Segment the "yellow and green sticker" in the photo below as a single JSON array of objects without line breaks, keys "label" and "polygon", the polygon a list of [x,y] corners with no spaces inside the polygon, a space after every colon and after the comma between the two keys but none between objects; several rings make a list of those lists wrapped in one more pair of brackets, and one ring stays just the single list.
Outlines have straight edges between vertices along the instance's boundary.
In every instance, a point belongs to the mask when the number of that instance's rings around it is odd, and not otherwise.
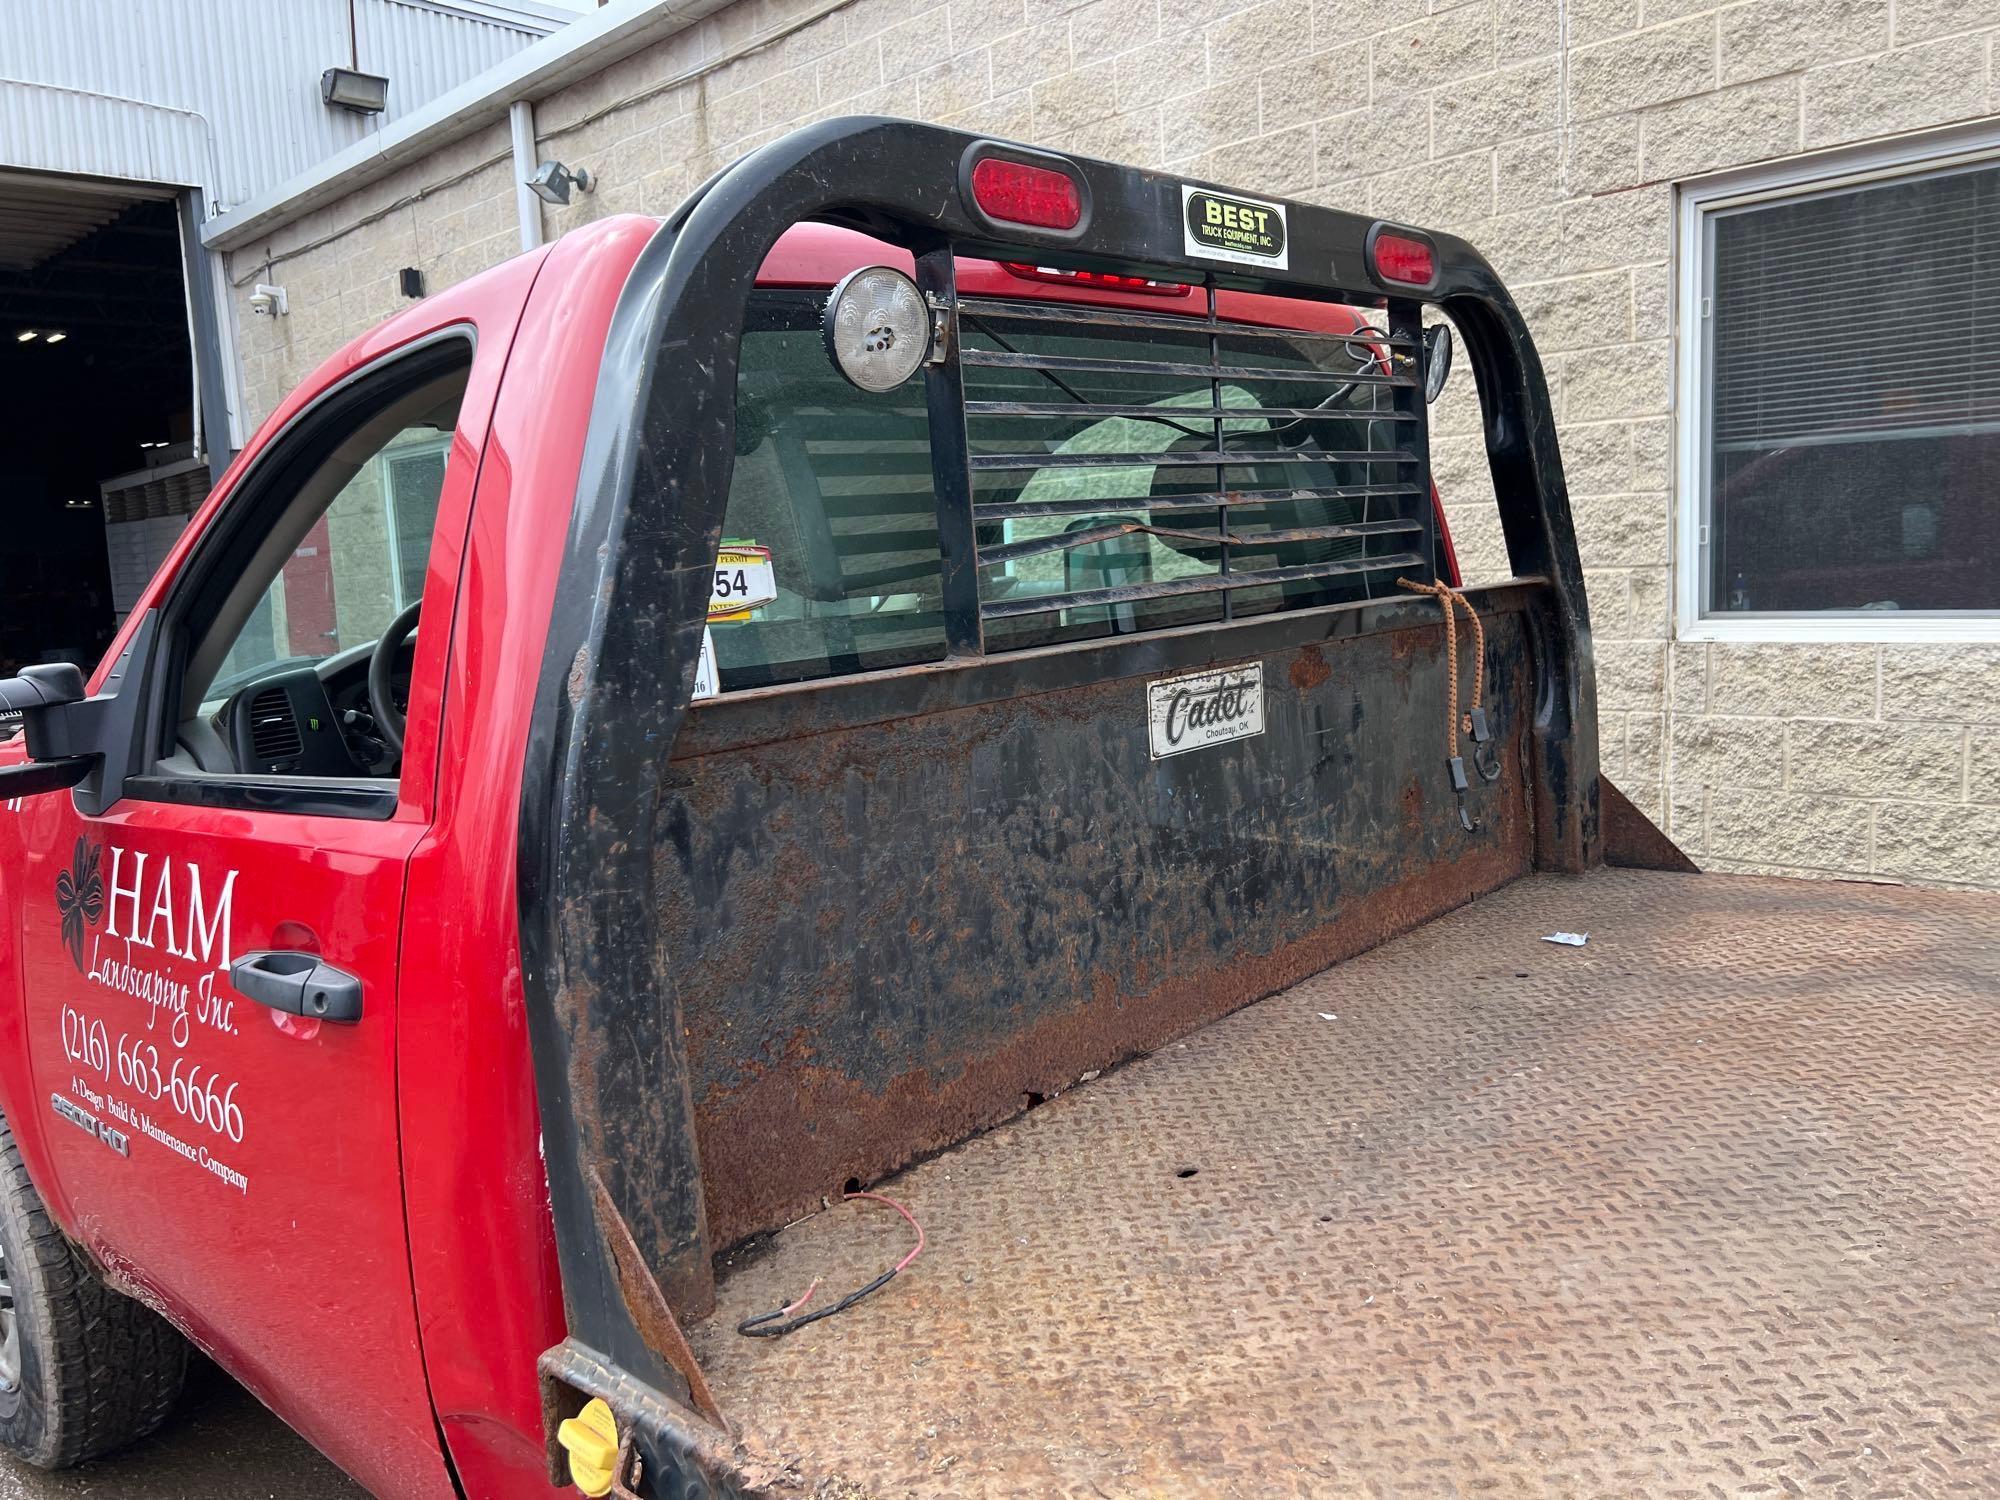
[{"label": "yellow and green sticker", "polygon": [[1286,211],[1282,204],[1183,185],[1185,252],[1191,256],[1283,269],[1288,267]]}]

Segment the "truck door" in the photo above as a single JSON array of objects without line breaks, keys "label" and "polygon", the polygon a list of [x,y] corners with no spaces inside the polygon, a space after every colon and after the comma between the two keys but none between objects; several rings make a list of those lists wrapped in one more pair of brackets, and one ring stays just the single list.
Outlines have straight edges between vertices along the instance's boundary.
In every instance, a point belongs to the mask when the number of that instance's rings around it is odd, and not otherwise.
[{"label": "truck door", "polygon": [[381,1495],[451,1495],[424,1381],[401,1194],[395,1069],[398,973],[406,863],[430,824],[448,631],[474,475],[506,338],[475,342],[460,325],[363,364],[311,400],[252,460],[155,604],[152,658],[122,664],[127,679],[148,671],[158,702],[152,752],[101,816],[82,815],[67,795],[29,804],[31,862],[17,885],[33,1060],[42,1107],[51,1110],[58,1191],[93,1248],[333,1459]]}]

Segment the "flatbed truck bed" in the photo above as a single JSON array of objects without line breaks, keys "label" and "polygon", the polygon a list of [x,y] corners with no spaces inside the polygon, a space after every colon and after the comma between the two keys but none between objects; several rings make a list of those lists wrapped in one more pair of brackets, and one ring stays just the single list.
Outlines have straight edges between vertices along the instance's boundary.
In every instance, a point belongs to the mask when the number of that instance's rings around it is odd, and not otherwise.
[{"label": "flatbed truck bed", "polygon": [[[804,1492],[879,1496],[1982,1495],[2000,1492],[2000,905],[1976,894],[1755,878],[1600,869],[1580,878],[1536,874],[1074,1089],[881,1185],[924,1223],[929,1245],[909,1274],[850,1312],[777,1340],[739,1337],[736,1322],[793,1300],[820,1276],[823,1296],[869,1280],[908,1246],[908,1226],[874,1205],[837,1205],[735,1254],[722,1277],[716,1316],[691,1332],[698,1357],[751,1455],[796,1475]],[[1582,949],[1542,942],[1554,930],[1589,931]]]}]

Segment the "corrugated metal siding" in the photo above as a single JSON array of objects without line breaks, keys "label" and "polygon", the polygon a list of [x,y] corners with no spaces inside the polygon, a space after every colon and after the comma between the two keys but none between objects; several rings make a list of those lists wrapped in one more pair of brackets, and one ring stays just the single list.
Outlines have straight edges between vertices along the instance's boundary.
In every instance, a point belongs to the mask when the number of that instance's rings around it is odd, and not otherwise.
[{"label": "corrugated metal siding", "polygon": [[383,116],[365,117],[325,107],[318,92],[321,72],[350,62],[347,0],[75,0],[41,6],[0,2],[0,165],[203,186],[219,210],[289,178],[536,41],[544,31],[397,0],[354,0],[360,68],[390,77],[389,108]]}]

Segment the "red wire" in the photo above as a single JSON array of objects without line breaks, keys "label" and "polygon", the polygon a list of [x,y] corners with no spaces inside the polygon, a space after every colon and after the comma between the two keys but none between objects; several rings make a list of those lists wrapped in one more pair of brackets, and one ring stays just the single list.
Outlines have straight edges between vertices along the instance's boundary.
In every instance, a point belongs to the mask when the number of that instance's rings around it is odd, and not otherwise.
[{"label": "red wire", "polygon": [[910,1210],[897,1201],[879,1193],[859,1191],[842,1193],[845,1200],[866,1199],[887,1205],[901,1215],[917,1233],[917,1244],[894,1268],[896,1273],[900,1273],[916,1260],[923,1250],[925,1243],[924,1230]]}]

